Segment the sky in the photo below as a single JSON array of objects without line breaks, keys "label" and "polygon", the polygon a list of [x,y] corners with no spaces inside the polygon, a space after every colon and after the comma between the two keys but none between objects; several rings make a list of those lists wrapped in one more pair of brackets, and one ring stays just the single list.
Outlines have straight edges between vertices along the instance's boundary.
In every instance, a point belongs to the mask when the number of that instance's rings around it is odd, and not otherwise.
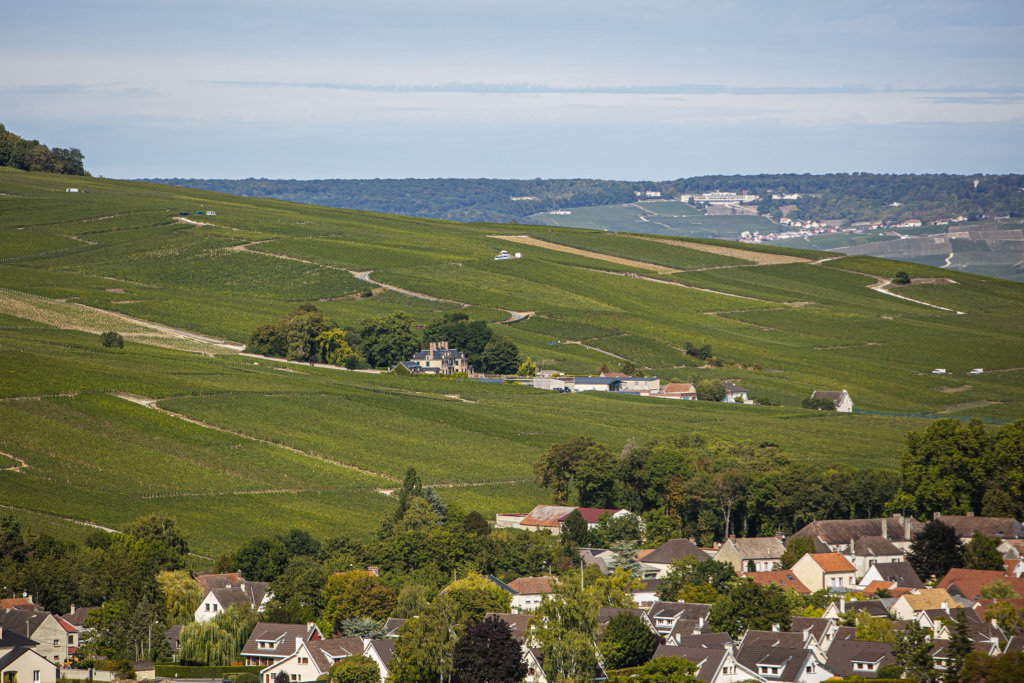
[{"label": "sky", "polygon": [[53,146],[81,148],[91,173],[116,178],[226,178],[583,177],[635,180],[665,180],[704,174],[879,172],[1011,173],[1024,171],[1024,5],[1020,0],[844,0],[586,0],[377,0],[356,3],[345,0],[173,0],[34,0],[5,6],[0,54],[0,121],[13,133]]}]

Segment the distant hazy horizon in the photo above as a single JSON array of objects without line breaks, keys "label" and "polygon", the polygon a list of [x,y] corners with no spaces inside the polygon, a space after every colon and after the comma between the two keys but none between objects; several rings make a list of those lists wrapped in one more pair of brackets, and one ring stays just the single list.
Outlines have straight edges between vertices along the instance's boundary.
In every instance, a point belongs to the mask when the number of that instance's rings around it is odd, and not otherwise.
[{"label": "distant hazy horizon", "polygon": [[0,47],[0,122],[13,132],[49,145],[81,148],[91,173],[118,178],[586,178],[661,180],[712,174],[867,172],[888,173],[1011,173],[1024,171],[1024,5],[1014,0],[870,2],[825,0],[702,2],[579,0],[480,2],[470,0],[278,3],[234,0],[72,3],[68,0],[44,0],[5,7],[5,39]]}]

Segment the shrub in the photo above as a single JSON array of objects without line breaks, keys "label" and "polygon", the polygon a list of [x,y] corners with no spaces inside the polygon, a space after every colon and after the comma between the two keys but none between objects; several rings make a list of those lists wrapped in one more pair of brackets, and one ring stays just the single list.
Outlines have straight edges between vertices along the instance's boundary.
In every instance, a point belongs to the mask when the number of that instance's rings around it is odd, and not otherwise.
[{"label": "shrub", "polygon": [[105,331],[100,336],[102,346],[108,348],[124,348],[124,341],[122,335],[113,331]]}]

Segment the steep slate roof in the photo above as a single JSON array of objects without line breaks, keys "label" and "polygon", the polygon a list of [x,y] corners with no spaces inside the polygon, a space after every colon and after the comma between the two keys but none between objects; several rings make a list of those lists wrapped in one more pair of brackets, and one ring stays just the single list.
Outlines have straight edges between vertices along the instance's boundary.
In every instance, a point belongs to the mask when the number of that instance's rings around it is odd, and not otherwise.
[{"label": "steep slate roof", "polygon": [[792,617],[790,629],[793,632],[799,632],[808,633],[816,639],[818,643],[824,642],[827,633],[833,622],[829,619],[809,617]]},{"label": "steep slate roof", "polygon": [[678,647],[695,648],[724,649],[730,649],[735,645],[729,633],[720,632],[714,633],[697,634],[678,636]]},{"label": "steep slate roof", "polygon": [[562,519],[573,511],[575,508],[566,506],[538,505],[520,522],[520,526],[532,526],[559,527]]},{"label": "steep slate roof", "polygon": [[269,582],[244,581],[233,587],[215,588],[207,592],[213,594],[222,607],[226,609],[229,605],[243,603],[257,606],[261,604],[268,591]]},{"label": "steep slate roof", "polygon": [[[884,642],[863,641],[854,639],[837,639],[828,650],[827,665],[836,675],[846,678],[856,675],[864,677],[877,677],[877,669],[882,666],[897,663],[891,644]],[[875,664],[874,672],[854,669],[854,662],[868,663]]]},{"label": "steep slate roof", "polygon": [[[849,544],[851,540],[866,536],[882,536],[882,518],[873,518],[869,519],[837,520],[819,520],[809,523],[789,538],[804,536],[818,537],[829,545]],[[916,520],[898,515],[886,518],[886,538],[891,541],[905,541],[905,522],[909,521],[913,524]]]},{"label": "steep slate roof", "polygon": [[743,576],[752,580],[756,583],[763,585],[776,584],[783,588],[791,588],[799,593],[804,593],[809,594],[811,591],[789,570],[772,570],[774,571],[754,572],[745,572]]},{"label": "steep slate roof", "polygon": [[702,618],[707,619],[711,609],[711,605],[704,603],[687,603],[663,601],[657,601],[651,606],[647,612],[648,616],[652,621],[657,618],[670,618],[692,619],[696,620]]},{"label": "steep slate roof", "polygon": [[652,659],[667,657],[683,658],[698,666],[698,670],[694,675],[699,680],[710,683],[721,666],[723,660],[727,654],[726,649],[675,646],[660,644],[653,655]]},{"label": "steep slate roof", "polygon": [[725,543],[731,543],[735,548],[741,559],[779,559],[785,551],[785,546],[778,537],[772,536],[770,537],[730,538]]},{"label": "steep slate roof", "polygon": [[16,609],[5,609],[0,611],[0,626],[5,632],[9,630],[24,636],[30,638],[50,614],[49,612],[35,611]]},{"label": "steep slate roof", "polygon": [[506,623],[512,631],[512,636],[518,641],[523,642],[527,633],[530,619],[532,618],[530,614],[492,613],[487,613],[484,617],[496,616]]},{"label": "steep slate roof", "polygon": [[878,571],[883,580],[895,582],[898,586],[908,588],[915,588],[919,589],[924,588],[924,584],[916,574],[909,562],[892,562],[888,563],[876,563],[873,568]]},{"label": "steep slate roof", "polygon": [[[19,646],[0,656],[0,670],[4,669],[16,661],[25,654],[33,651],[29,647]],[[39,657],[38,653],[34,653]]]},{"label": "steep slate roof", "polygon": [[362,654],[365,648],[362,639],[358,637],[344,637],[313,641],[305,643],[318,669],[323,673],[329,671],[335,660],[344,657]]},{"label": "steep slate roof", "polygon": [[692,557],[700,561],[710,559],[709,555],[698,547],[691,541],[687,539],[671,539],[663,544],[653,552],[646,556],[643,560],[644,563],[653,564],[669,564],[674,560],[680,559],[684,557]]},{"label": "steep slate roof", "polygon": [[183,626],[179,624],[172,626],[164,632],[164,635],[172,652],[177,652],[180,646],[180,636]]},{"label": "steep slate roof", "polygon": [[754,641],[740,647],[736,652],[736,660],[745,667],[757,673],[759,664],[781,667],[779,677],[771,680],[787,681],[796,681],[801,675],[803,671],[803,665],[810,654],[809,650],[798,648],[792,648],[764,645],[758,642]]},{"label": "steep slate roof", "polygon": [[748,629],[743,636],[740,642],[740,646],[757,644],[768,646],[779,646],[788,648],[801,649],[807,645],[807,638],[805,633],[801,631],[793,631],[785,632]]},{"label": "steep slate roof", "polygon": [[601,640],[605,629],[612,618],[624,613],[631,614],[640,618],[645,624],[649,623],[646,613],[642,609],[636,608],[602,607],[599,611],[597,618],[598,624],[598,639]]},{"label": "steep slate roof", "polygon": [[553,592],[553,583],[556,577],[550,576],[544,576],[542,577],[523,577],[515,579],[509,582],[508,586],[518,594],[549,594]]},{"label": "steep slate roof", "polygon": [[398,632],[401,628],[409,620],[401,618],[392,618],[387,619],[384,627],[387,638],[398,638]]},{"label": "steep slate roof", "polygon": [[[296,639],[308,640],[312,631],[306,624],[289,624],[258,622],[247,641],[241,650],[241,654],[257,657],[265,657],[284,658],[294,653],[296,648]],[[274,648],[259,648],[258,641],[276,641]]]},{"label": "steep slate roof", "polygon": [[98,608],[96,607],[79,607],[74,609],[74,611],[64,615],[62,615],[62,618],[74,626],[81,628],[89,614],[93,610]]},{"label": "steep slate roof", "polygon": [[843,398],[847,391],[843,390],[844,391],[814,391],[812,394],[811,399],[819,399],[828,401],[832,403],[837,407],[841,404]]},{"label": "steep slate roof", "polygon": [[961,538],[969,537],[979,531],[987,536],[1006,539],[1018,539],[1024,537],[1024,525],[1013,518],[1007,517],[984,517],[972,516],[938,515],[937,519],[943,523],[954,528]]},{"label": "steep slate roof", "polygon": [[955,568],[950,570],[937,585],[938,588],[955,589],[963,596],[971,600],[978,600],[981,596],[981,589],[997,581],[1002,581],[1011,585],[1020,596],[1024,597],[1024,578],[1015,578],[1007,577],[1004,573],[997,571]]},{"label": "steep slate roof", "polygon": [[373,648],[379,656],[385,667],[389,667],[391,658],[394,652],[397,643],[395,639],[372,639],[368,645],[369,648]]},{"label": "steep slate roof", "polygon": [[884,601],[881,599],[867,600],[846,601],[845,608],[847,612],[863,611],[872,616],[882,616],[887,617],[889,614],[889,608],[893,602],[892,600]]},{"label": "steep slate roof", "polygon": [[858,556],[903,556],[905,552],[901,550],[886,539],[880,536],[865,536],[854,541],[854,553]]},{"label": "steep slate roof", "polygon": [[728,393],[744,393],[747,391],[745,389],[731,382],[723,382],[723,386]]},{"label": "steep slate roof", "polygon": [[37,641],[33,640],[27,636],[4,627],[0,629],[0,648],[17,647],[24,647],[29,648],[38,645]]},{"label": "steep slate roof", "polygon": [[853,565],[840,553],[808,553],[807,555],[826,573],[847,573],[856,571]]}]

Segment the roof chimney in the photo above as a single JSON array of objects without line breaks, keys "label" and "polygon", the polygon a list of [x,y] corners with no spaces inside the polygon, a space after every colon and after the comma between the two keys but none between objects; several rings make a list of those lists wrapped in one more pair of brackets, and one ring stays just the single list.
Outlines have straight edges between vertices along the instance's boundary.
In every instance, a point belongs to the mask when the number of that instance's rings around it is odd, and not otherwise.
[{"label": "roof chimney", "polygon": [[296,653],[301,647],[303,642],[303,637],[299,636],[298,635],[295,639],[295,649]]},{"label": "roof chimney", "polygon": [[841,595],[840,602],[839,610],[841,614],[845,614],[845,595]]},{"label": "roof chimney", "polygon": [[70,606],[70,611],[69,615],[74,615],[74,614],[76,610],[76,606],[73,602]]},{"label": "roof chimney", "polygon": [[780,630],[780,625],[777,623],[773,623],[772,626],[772,631],[775,632],[779,632]]},{"label": "roof chimney", "polygon": [[946,612],[948,615],[949,611],[949,605],[948,601],[942,601],[940,606],[942,610]]},{"label": "roof chimney", "polygon": [[888,533],[887,524],[888,520],[885,518],[881,518],[881,533],[882,537],[888,540]]},{"label": "roof chimney", "polygon": [[934,513],[933,511],[933,520],[938,520],[940,515],[940,513],[939,511],[935,511]]}]

